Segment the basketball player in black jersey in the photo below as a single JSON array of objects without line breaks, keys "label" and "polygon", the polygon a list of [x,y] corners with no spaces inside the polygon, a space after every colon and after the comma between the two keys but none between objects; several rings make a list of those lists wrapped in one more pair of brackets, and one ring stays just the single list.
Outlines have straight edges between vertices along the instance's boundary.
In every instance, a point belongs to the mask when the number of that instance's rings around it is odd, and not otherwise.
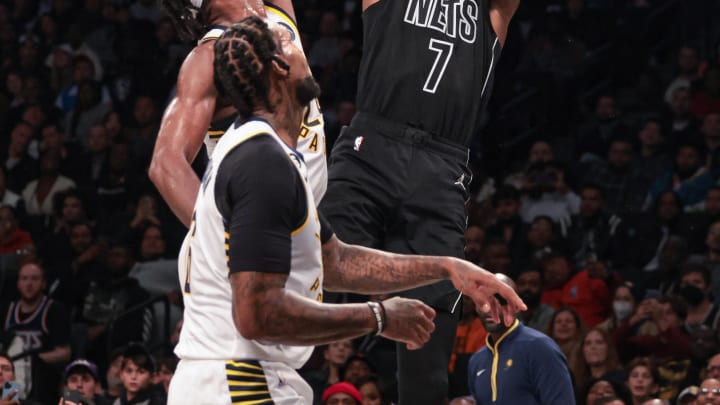
[{"label": "basketball player in black jersey", "polygon": [[[402,253],[442,255],[464,257],[465,204],[470,174],[467,166],[469,144],[480,129],[480,116],[487,103],[493,82],[493,73],[506,37],[508,25],[521,0],[363,0],[364,41],[357,96],[358,113],[340,137],[331,154],[328,189],[320,207],[339,237],[351,243]],[[457,322],[459,295],[450,283],[445,282],[405,292],[406,297],[421,299],[437,310],[436,329],[430,342],[418,351],[408,351],[404,345],[398,345],[399,391],[401,405],[437,405],[445,402],[447,391],[447,367],[453,345]]]}]

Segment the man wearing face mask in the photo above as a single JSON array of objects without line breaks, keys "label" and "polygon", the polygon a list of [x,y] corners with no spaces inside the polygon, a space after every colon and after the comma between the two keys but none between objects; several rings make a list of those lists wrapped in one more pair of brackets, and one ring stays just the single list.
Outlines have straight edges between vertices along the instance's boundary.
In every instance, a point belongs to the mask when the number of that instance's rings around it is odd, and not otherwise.
[{"label": "man wearing face mask", "polygon": [[518,318],[527,326],[542,332],[546,331],[553,314],[555,310],[550,305],[540,302],[542,294],[543,278],[541,271],[534,268],[523,270],[517,277],[517,293],[523,300],[528,307],[527,311],[518,314]]},{"label": "man wearing face mask", "polygon": [[720,307],[712,303],[710,296],[710,291],[711,279],[710,272],[706,267],[696,264],[688,264],[683,268],[680,283],[679,295],[685,300],[688,305],[688,312],[685,324],[689,330],[699,325],[705,325],[716,331],[720,317]]}]

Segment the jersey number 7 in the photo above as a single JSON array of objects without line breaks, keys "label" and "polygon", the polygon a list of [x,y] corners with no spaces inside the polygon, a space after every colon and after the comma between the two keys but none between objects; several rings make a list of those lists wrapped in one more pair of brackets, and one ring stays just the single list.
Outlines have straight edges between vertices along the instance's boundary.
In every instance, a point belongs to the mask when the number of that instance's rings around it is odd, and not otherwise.
[{"label": "jersey number 7", "polygon": [[423,91],[434,94],[444,74],[446,68],[452,55],[454,47],[453,43],[432,38],[429,43],[429,49],[436,53],[436,57],[423,87]]}]

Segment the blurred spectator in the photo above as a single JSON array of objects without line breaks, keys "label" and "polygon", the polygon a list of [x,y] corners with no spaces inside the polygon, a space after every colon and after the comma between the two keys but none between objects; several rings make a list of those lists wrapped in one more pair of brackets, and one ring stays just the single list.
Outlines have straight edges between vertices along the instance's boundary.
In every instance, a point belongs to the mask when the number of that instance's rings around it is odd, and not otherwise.
[{"label": "blurred spectator", "polygon": [[494,272],[511,272],[512,260],[506,242],[500,239],[492,238],[485,242],[480,262],[481,267],[485,268],[489,271]]},{"label": "blurred spectator", "polygon": [[338,16],[333,12],[327,11],[322,14],[319,26],[319,31],[320,37],[314,42],[307,55],[309,65],[314,68],[326,69],[331,66],[337,64],[340,60],[342,55],[340,47],[340,40],[338,34]]},{"label": "blurred spectator", "polygon": [[12,191],[7,188],[7,181],[6,170],[4,166],[0,164],[0,205],[7,206],[11,207],[18,212],[24,214],[25,210],[24,206],[24,202],[20,196],[20,195]]},{"label": "blurred spectator", "polygon": [[711,223],[707,231],[705,242],[707,249],[705,253],[693,255],[688,259],[689,262],[699,264],[706,267],[710,270],[711,290],[716,301],[716,303],[720,295],[720,220],[716,220]]},{"label": "blurred spectator", "polygon": [[714,405],[720,403],[720,381],[713,378],[709,378],[704,380],[700,386],[699,393],[697,399],[697,403],[701,405],[711,404]]},{"label": "blurred spectator", "polygon": [[323,352],[324,363],[320,369],[316,370],[310,370],[303,373],[303,377],[313,389],[315,401],[314,403],[319,404],[323,392],[330,386],[342,380],[342,368],[353,353],[352,341],[348,340],[337,341],[324,347]]},{"label": "blurred spectator", "polygon": [[327,146],[326,146],[328,155],[331,151],[333,146],[340,135],[343,127],[349,125],[356,112],[356,106],[354,102],[350,100],[341,100],[336,103],[334,120],[326,124],[325,130]]},{"label": "blurred spectator", "polygon": [[521,297],[528,308],[525,312],[518,314],[518,319],[527,326],[542,332],[547,331],[552,317],[555,311],[553,307],[540,301],[543,293],[543,276],[540,270],[534,268],[530,268],[521,272],[517,277],[517,294]]},{"label": "blurred spectator", "polygon": [[608,141],[608,148],[603,156],[607,156],[607,160],[595,160],[590,163],[583,177],[584,181],[594,183],[602,188],[605,199],[605,206],[609,214],[621,214],[639,210],[646,198],[647,185],[643,177],[634,166],[634,155],[632,143],[628,138],[616,137]]},{"label": "blurred spectator", "polygon": [[475,264],[479,264],[482,258],[482,254],[484,246],[485,236],[486,234],[484,229],[476,225],[469,225],[465,232],[465,259]]},{"label": "blurred spectator", "polygon": [[[39,172],[37,166],[37,161],[29,155],[28,151],[33,135],[33,129],[29,124],[22,122],[14,126],[10,134],[10,139],[6,154],[4,154],[4,164],[6,171],[8,184],[7,187],[14,191],[21,191],[32,178]],[[25,200],[26,205],[29,203]]]},{"label": "blurred spectator", "polygon": [[91,127],[101,123],[104,118],[110,110],[110,106],[102,101],[101,96],[101,88],[99,84],[91,80],[83,80],[77,84],[77,100],[74,107],[65,114],[65,126],[67,129],[69,140],[76,142],[84,146],[88,144],[88,134]]},{"label": "blurred spectator", "polygon": [[383,396],[383,386],[381,381],[376,375],[370,375],[357,381],[357,387],[363,399],[361,405],[387,405],[388,403]]},{"label": "blurred spectator", "polygon": [[622,398],[623,403],[627,405],[632,405],[632,400],[629,392],[623,381],[623,385],[618,382],[605,378],[591,380],[580,392],[579,397],[579,403],[588,405],[597,404],[599,400],[606,398],[614,400],[617,398]]},{"label": "blurred spectator", "polygon": [[563,288],[570,279],[572,275],[572,267],[568,259],[557,252],[553,252],[543,257],[540,262],[544,281],[543,290],[541,298],[541,302],[547,304],[556,309],[561,306],[563,292]]},{"label": "blurred spectator", "polygon": [[560,305],[574,309],[579,314],[585,326],[592,328],[605,320],[610,315],[611,299],[611,289],[608,284],[612,282],[607,263],[592,256],[587,262],[586,268],[578,272],[564,285]]},{"label": "blurred spectator", "polygon": [[60,152],[61,163],[59,172],[68,177],[77,183],[86,183],[88,178],[87,167],[88,163],[84,161],[81,146],[75,143],[65,141],[64,129],[58,124],[51,121],[42,126],[41,133],[41,137],[40,150],[56,149]]},{"label": "blurred spectator", "polygon": [[522,200],[521,214],[525,222],[531,222],[536,216],[545,215],[559,222],[565,220],[579,212],[580,199],[566,183],[565,170],[558,162],[546,162],[532,165],[527,171],[528,183],[526,188],[527,194]]},{"label": "blurred spectator", "polygon": [[555,160],[555,155],[551,146],[548,142],[540,140],[533,143],[530,147],[527,159],[522,171],[510,174],[503,179],[503,184],[508,185],[520,190],[524,190],[529,185],[530,181],[526,175],[529,168],[534,164],[550,162]]},{"label": "blurred spectator", "polygon": [[322,405],[362,405],[363,397],[354,385],[346,382],[340,382],[331,386],[322,393]]},{"label": "blurred spectator", "polygon": [[56,149],[49,149],[41,152],[39,161],[40,167],[40,173],[38,178],[29,182],[22,192],[23,198],[26,203],[26,208],[28,215],[43,216],[49,216],[53,214],[53,200],[55,195],[60,192],[76,186],[75,182],[59,173],[60,163],[60,151]]},{"label": "blurred spectator", "polygon": [[697,48],[687,44],[680,47],[678,51],[676,63],[676,76],[670,82],[666,89],[664,97],[665,101],[670,103],[676,90],[680,88],[690,88],[700,77],[700,60],[699,53]]},{"label": "blurred spectator", "polygon": [[705,244],[708,233],[708,229],[711,224],[720,219],[720,187],[716,185],[708,189],[704,201],[695,206],[693,212],[689,212],[686,216],[678,231],[687,241],[689,246],[692,250],[691,253],[702,253],[705,249]]},{"label": "blurred spectator", "polygon": [[514,263],[516,268],[528,263],[535,263],[551,252],[561,252],[565,250],[564,241],[557,225],[549,216],[543,215],[538,215],[531,221],[527,235],[527,242],[525,254],[523,258],[527,262],[518,262]]},{"label": "blurred spectator", "polygon": [[604,191],[600,186],[589,183],[580,187],[580,196],[581,200],[579,214],[572,217],[565,235],[575,266],[582,268],[586,266],[588,257],[605,257],[610,251],[610,240],[614,232],[615,226],[619,224],[620,219],[613,215],[608,215],[605,210],[605,204]]},{"label": "blurred spectator", "polygon": [[124,125],[120,117],[120,115],[116,110],[112,110],[106,115],[104,119],[103,124],[107,132],[110,142],[114,142],[125,136]]},{"label": "blurred spectator", "polygon": [[126,141],[120,139],[112,143],[108,156],[107,164],[103,166],[103,170],[98,181],[94,191],[97,195],[98,199],[98,210],[97,217],[103,219],[110,219],[115,215],[125,211],[130,200],[131,194],[132,179],[128,175],[129,167],[131,163],[130,146]]},{"label": "blurred spectator", "polygon": [[674,162],[674,169],[667,172],[656,180],[650,187],[646,206],[652,205],[659,198],[660,194],[668,190],[674,190],[678,195],[682,202],[683,207],[691,206],[700,202],[704,199],[708,189],[713,186],[715,180],[711,174],[704,165],[704,159],[698,146],[691,144],[685,144],[678,147]]},{"label": "blurred spectator", "polygon": [[132,151],[132,155],[134,163],[139,171],[144,172],[149,165],[155,141],[160,124],[160,114],[155,100],[147,95],[140,95],[135,99],[133,109],[133,117],[135,125],[128,130],[129,138],[133,142]]},{"label": "blurred spectator", "polygon": [[[107,256],[107,276],[96,282],[91,282],[88,292],[84,299],[82,319],[87,327],[85,338],[88,340],[86,346],[88,357],[100,361],[107,356],[106,347],[117,348],[130,342],[147,341],[149,337],[149,327],[151,320],[151,311],[146,308],[137,308],[137,305],[142,303],[150,297],[146,290],[140,286],[136,279],[130,278],[128,275],[135,263],[130,246],[124,243],[116,242],[110,246]],[[108,335],[110,325],[112,328],[112,335]],[[111,326],[110,321],[115,321]],[[135,307],[133,311],[129,310]]]},{"label": "blurred spectator", "polygon": [[572,364],[576,361],[575,357],[578,352],[578,347],[580,347],[585,333],[585,328],[580,317],[575,311],[569,308],[560,308],[553,314],[547,334],[558,344],[568,360],[568,364]]},{"label": "blurred spectator", "polygon": [[[81,54],[73,56],[73,65],[72,84],[60,92],[55,100],[55,107],[59,109],[62,113],[66,114],[75,108],[79,95],[79,84],[83,82],[92,81],[96,80],[96,65],[85,55]],[[109,104],[111,102],[109,90],[104,86],[101,86],[99,90],[100,94],[99,101],[105,104]]]},{"label": "blurred spectator", "polygon": [[720,307],[712,303],[710,299],[711,281],[709,269],[701,265],[687,264],[683,268],[680,280],[680,285],[679,294],[689,306],[685,323],[688,329],[692,331],[694,327],[701,325],[705,325],[716,331],[720,320]]},{"label": "blurred spectator", "polygon": [[696,400],[699,394],[699,386],[692,385],[683,389],[679,395],[677,399],[677,405],[696,405]]},{"label": "blurred spectator", "polygon": [[123,354],[123,348],[113,350],[108,359],[109,363],[105,377],[106,386],[101,395],[106,401],[112,403],[122,394],[123,382],[120,376],[124,359]]},{"label": "blurred spectator", "polygon": [[672,161],[669,157],[666,150],[666,143],[665,130],[657,119],[647,119],[644,122],[637,135],[640,147],[637,155],[633,164],[634,168],[640,176],[644,177],[643,184],[649,184],[655,179],[664,173],[672,165]]},{"label": "blurred spectator", "polygon": [[606,377],[617,380],[622,378],[621,365],[615,348],[614,343],[607,332],[598,328],[594,328],[587,332],[584,337],[581,345],[577,349],[579,352],[574,355],[575,364],[569,364],[570,370],[574,378],[574,384],[579,387],[587,385],[589,381]]},{"label": "blurred spectator", "polygon": [[718,176],[718,170],[720,170],[720,112],[708,113],[704,118],[700,131],[703,137],[703,143],[706,155],[706,168],[711,171],[711,174],[716,177]]},{"label": "blurred spectator", "polygon": [[590,121],[584,124],[579,128],[577,138],[576,154],[582,162],[602,161],[609,149],[611,137],[616,135],[620,120],[619,119],[620,113],[617,107],[615,96],[606,94],[598,97],[595,107],[594,114]]},{"label": "blurred spectator", "polygon": [[613,295],[612,304],[612,312],[609,318],[596,327],[610,333],[623,321],[629,317],[634,313],[637,302],[634,293],[632,284],[628,283],[623,283],[616,287]]},{"label": "blurred spectator", "polygon": [[672,147],[679,141],[689,139],[697,138],[697,133],[700,126],[700,121],[693,115],[691,110],[692,106],[691,92],[689,87],[678,87],[673,90],[671,98],[668,102],[668,110],[664,116],[663,123],[667,136],[666,143]]},{"label": "blurred spectator", "polygon": [[34,243],[29,233],[24,230],[19,228],[14,210],[11,206],[0,205],[0,255],[17,254],[24,250],[32,247]]},{"label": "blurred spectator", "polygon": [[70,334],[70,324],[66,313],[62,305],[48,298],[45,293],[47,286],[44,268],[34,263],[29,263],[21,266],[17,284],[20,300],[10,304],[4,324],[4,330],[22,338],[26,355],[14,364],[26,369],[30,366],[33,372],[24,374],[31,380],[21,382],[30,392],[29,398],[44,403],[57,400],[56,391],[47,387],[57,387],[60,382],[60,376],[58,368],[70,359],[71,353],[69,342]]},{"label": "blurred spectator", "polygon": [[366,356],[361,353],[357,353],[348,358],[342,369],[342,381],[348,382],[354,384],[361,378],[374,373],[377,371],[374,366]]},{"label": "blurred spectator", "polygon": [[139,20],[148,20],[157,23],[160,18],[162,14],[162,10],[158,1],[154,0],[138,0],[133,2],[130,8],[130,14],[132,19]]},{"label": "blurred spectator", "polygon": [[524,222],[520,215],[521,203],[521,196],[519,191],[515,187],[503,185],[499,187],[492,198],[493,207],[495,215],[495,222],[486,230],[489,237],[503,239],[508,245],[510,254],[518,263],[522,261],[522,257],[525,253],[527,238],[528,227]]},{"label": "blurred spectator", "polygon": [[169,388],[170,383],[174,374],[178,363],[178,359],[173,356],[162,358],[158,363],[158,368],[157,372],[155,376],[155,384],[162,386],[164,390],[166,395],[167,395]]},{"label": "blurred spectator", "polygon": [[632,405],[641,405],[655,394],[658,388],[659,375],[658,375],[654,365],[649,358],[636,358],[627,366],[627,379],[626,383],[632,396]]},{"label": "blurred spectator", "polygon": [[131,344],[124,350],[123,355],[122,368],[120,373],[120,377],[123,383],[123,389],[121,395],[113,403],[113,405],[137,404],[158,405],[166,405],[166,397],[162,386],[157,386],[152,384],[152,376],[157,370],[156,365],[151,355],[144,346],[136,344]]},{"label": "blurred spectator", "polygon": [[693,95],[692,103],[693,105],[692,110],[694,115],[701,118],[710,113],[720,113],[720,66],[715,65],[709,67],[705,70],[703,79],[702,80],[702,85]]},{"label": "blurred spectator", "polygon": [[682,300],[672,297],[663,297],[658,300],[653,298],[647,298],[638,305],[634,314],[619,325],[613,333],[613,337],[621,360],[626,361],[637,356],[647,356],[651,355],[661,359],[677,359],[687,357],[689,353],[689,337],[683,327],[687,314],[687,306]]},{"label": "blurred spectator", "polygon": [[100,384],[97,366],[93,363],[85,359],[76,359],[65,367],[64,382],[64,386],[66,390],[78,390],[82,396],[83,400],[95,405],[107,405],[111,404],[96,393],[100,390]]}]

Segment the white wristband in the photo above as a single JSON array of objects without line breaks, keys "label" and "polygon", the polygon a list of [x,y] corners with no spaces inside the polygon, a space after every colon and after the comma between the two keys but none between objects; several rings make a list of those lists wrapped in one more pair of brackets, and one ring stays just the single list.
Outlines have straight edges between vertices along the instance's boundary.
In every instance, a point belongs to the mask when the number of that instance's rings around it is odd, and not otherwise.
[{"label": "white wristband", "polygon": [[369,301],[367,303],[370,308],[374,314],[377,324],[377,331],[375,335],[378,336],[383,332],[384,328],[383,318],[381,312],[380,306],[377,302]]}]

